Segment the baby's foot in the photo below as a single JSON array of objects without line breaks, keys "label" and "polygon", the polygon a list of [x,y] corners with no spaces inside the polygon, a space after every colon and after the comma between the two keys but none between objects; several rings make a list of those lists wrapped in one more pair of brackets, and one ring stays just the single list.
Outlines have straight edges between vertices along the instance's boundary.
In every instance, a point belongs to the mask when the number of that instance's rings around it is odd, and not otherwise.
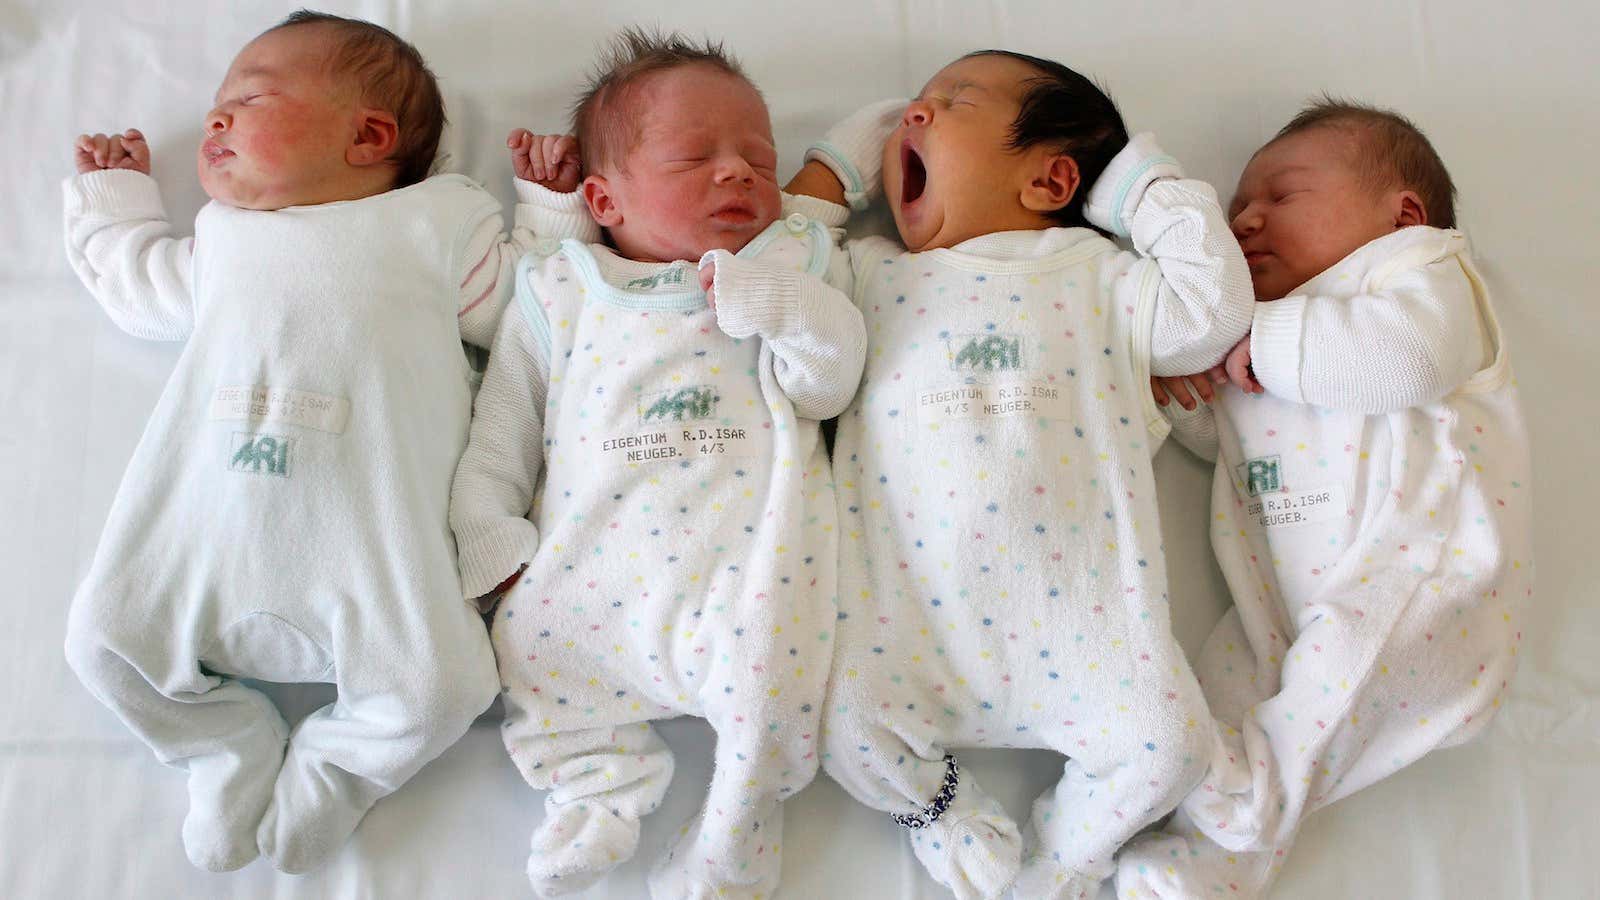
[{"label": "baby's foot", "polygon": [[267,856],[280,871],[298,875],[318,868],[344,845],[377,798],[369,793],[338,782],[330,785],[313,776],[294,773],[287,764],[279,777],[273,797],[257,831],[257,840],[261,853]]},{"label": "baby's foot", "polygon": [[[1015,881],[1014,888],[1016,898],[1028,900],[1093,900],[1099,896],[1101,879],[1067,869],[1050,857],[1041,855],[1030,859],[1022,868]],[[1181,898],[1190,895],[1174,895]]]},{"label": "baby's foot", "polygon": [[231,871],[244,867],[258,856],[257,829],[271,800],[273,786],[281,759],[281,744],[266,743],[254,759],[245,760],[233,755],[216,754],[190,759],[188,765],[189,809],[182,826],[182,836],[186,854],[193,866],[215,872]]},{"label": "baby's foot", "polygon": [[911,831],[913,851],[930,875],[954,892],[958,899],[997,897],[1012,883],[1019,869],[1022,843],[1017,825],[994,799],[982,791],[970,772],[962,771],[954,798],[940,817],[929,826]]},{"label": "baby's foot", "polygon": [[772,896],[778,885],[781,867],[781,846],[782,820],[780,811],[753,828],[748,835],[732,835],[733,841],[722,841],[724,847],[731,843],[738,846],[738,851],[709,853],[705,851],[704,811],[683,827],[674,848],[653,866],[649,879],[650,895],[657,900],[707,899],[752,900]]},{"label": "baby's foot", "polygon": [[1272,861],[1279,856],[1271,852],[1232,852],[1218,846],[1198,833],[1184,829],[1192,838],[1166,832],[1144,835],[1129,843],[1117,856],[1116,897],[1143,900],[1186,900],[1190,898],[1220,896],[1245,900],[1263,896],[1272,879]]},{"label": "baby's foot", "polygon": [[582,890],[604,877],[611,869],[631,858],[636,851],[640,832],[639,819],[610,809],[591,800],[578,800],[547,808],[545,818],[532,837],[527,873],[534,891],[543,898]]}]

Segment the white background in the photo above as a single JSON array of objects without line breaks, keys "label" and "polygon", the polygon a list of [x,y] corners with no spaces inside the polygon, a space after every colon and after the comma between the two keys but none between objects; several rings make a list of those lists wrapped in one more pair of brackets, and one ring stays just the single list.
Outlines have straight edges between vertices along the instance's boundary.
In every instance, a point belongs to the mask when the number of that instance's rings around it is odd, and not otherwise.
[{"label": "white background", "polygon": [[[1132,130],[1154,129],[1165,147],[1227,198],[1243,162],[1311,95],[1326,91],[1400,109],[1426,129],[1460,186],[1459,216],[1498,303],[1534,439],[1538,581],[1512,698],[1482,743],[1442,753],[1310,821],[1277,889],[1280,897],[1599,897],[1600,732],[1592,699],[1600,692],[1600,626],[1594,570],[1600,490],[1591,370],[1600,327],[1594,256],[1600,221],[1599,14],[1595,3],[1295,2],[913,2],[818,0],[764,6],[708,2],[566,4],[469,0],[458,3],[335,3],[328,10],[377,20],[416,43],[440,76],[451,102],[457,167],[511,199],[503,136],[513,126],[558,131],[596,44],[617,26],[654,23],[724,37],[768,96],[787,174],[828,123],[869,100],[912,93],[945,62],[967,50],[998,46],[1053,58],[1098,78],[1118,101]],[[227,877],[190,870],[179,845],[184,775],[162,767],[73,678],[60,652],[68,600],[88,562],[123,467],[179,349],[132,339],[113,328],[71,276],[62,250],[59,181],[71,172],[70,140],[78,133],[140,127],[151,139],[163,195],[181,232],[203,201],[192,163],[204,111],[236,49],[294,7],[286,3],[0,1],[0,570],[0,896],[518,896],[527,893],[521,866],[542,799],[520,782],[487,722],[372,813],[352,843],[324,871],[294,879],[259,863]],[[784,897],[938,897],[894,827],[822,779],[788,805]],[[1208,473],[1174,446],[1157,457],[1177,630],[1192,652],[1226,602],[1204,538]],[[669,803],[646,824],[640,858],[591,891],[594,896],[641,897],[643,871],[700,801],[709,766],[710,731],[686,720],[662,729],[681,757]],[[982,780],[1019,816],[1060,770],[1046,752],[968,753]],[[279,693],[291,716],[327,699],[315,689]]]}]

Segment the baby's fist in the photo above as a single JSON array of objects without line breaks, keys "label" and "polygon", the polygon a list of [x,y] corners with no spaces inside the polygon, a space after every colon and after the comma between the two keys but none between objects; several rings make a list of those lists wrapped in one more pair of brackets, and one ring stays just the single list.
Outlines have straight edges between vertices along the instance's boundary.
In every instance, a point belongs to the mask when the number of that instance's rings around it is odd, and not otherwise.
[{"label": "baby's fist", "polygon": [[581,179],[581,162],[576,138],[571,135],[536,135],[525,129],[516,129],[507,137],[507,147],[510,151],[516,178],[534,182],[557,193],[570,193],[576,190]]},{"label": "baby's fist", "polygon": [[140,131],[136,129],[129,129],[120,135],[82,134],[74,141],[74,153],[77,170],[80,174],[105,169],[128,169],[148,175],[150,171],[150,152],[148,144]]}]

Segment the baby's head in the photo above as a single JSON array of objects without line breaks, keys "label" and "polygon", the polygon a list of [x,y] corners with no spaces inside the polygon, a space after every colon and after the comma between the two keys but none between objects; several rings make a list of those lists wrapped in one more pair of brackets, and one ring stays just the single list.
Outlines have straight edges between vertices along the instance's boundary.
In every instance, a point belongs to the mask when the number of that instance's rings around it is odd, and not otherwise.
[{"label": "baby's head", "polygon": [[618,35],[573,110],[573,127],[586,176],[581,188],[591,213],[624,257],[646,261],[697,260],[710,249],[739,250],[778,217],[781,205],[775,144],[764,98],[720,44],[630,29]]},{"label": "baby's head", "polygon": [[937,73],[906,108],[902,122],[884,147],[883,184],[902,241],[912,252],[948,246],[992,232],[1087,225],[1082,213],[1084,194],[1129,140],[1121,116],[1111,99],[1084,76],[1056,62],[1007,51],[985,50],[963,56]]},{"label": "baby's head", "polygon": [[432,163],[446,117],[436,80],[415,48],[387,30],[371,23],[301,10],[250,42],[235,58],[216,96],[216,106],[207,114],[204,139],[198,151],[199,180],[209,196],[220,202],[243,208],[267,210],[361,198],[424,180]]},{"label": "baby's head", "polygon": [[1438,155],[1418,127],[1396,113],[1326,97],[1308,106],[1252,157],[1242,174],[1229,212],[1233,231],[1244,250],[1258,300],[1278,300],[1370,241],[1401,228],[1416,225],[1454,228],[1454,184]]}]

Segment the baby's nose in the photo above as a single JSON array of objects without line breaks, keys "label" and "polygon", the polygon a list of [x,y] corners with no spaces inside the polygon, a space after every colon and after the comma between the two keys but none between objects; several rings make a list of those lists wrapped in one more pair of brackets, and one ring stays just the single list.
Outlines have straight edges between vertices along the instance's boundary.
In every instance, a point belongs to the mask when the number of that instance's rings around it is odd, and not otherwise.
[{"label": "baby's nose", "polygon": [[1245,208],[1235,215],[1230,223],[1231,229],[1236,238],[1242,238],[1259,230],[1261,222],[1259,214],[1254,211],[1254,205]]},{"label": "baby's nose", "polygon": [[906,108],[902,118],[903,123],[907,125],[925,125],[930,122],[933,114],[933,107],[925,101],[918,99],[910,102]]},{"label": "baby's nose", "polygon": [[753,183],[754,177],[754,172],[751,166],[741,158],[725,159],[718,169],[718,182],[732,182]]},{"label": "baby's nose", "polygon": [[206,130],[207,134],[216,134],[226,130],[232,120],[227,114],[219,109],[214,109],[206,116]]}]

